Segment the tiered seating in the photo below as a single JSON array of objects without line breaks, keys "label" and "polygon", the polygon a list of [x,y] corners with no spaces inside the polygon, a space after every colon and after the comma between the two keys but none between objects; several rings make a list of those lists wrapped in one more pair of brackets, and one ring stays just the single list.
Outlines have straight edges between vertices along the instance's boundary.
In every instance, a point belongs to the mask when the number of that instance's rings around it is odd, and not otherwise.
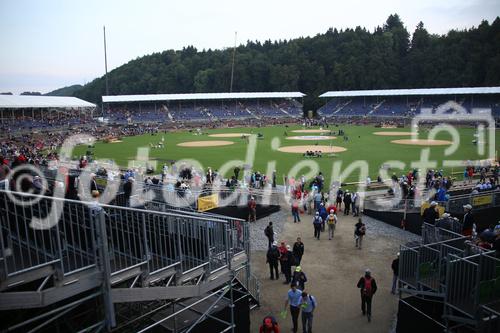
[{"label": "tiered seating", "polygon": [[302,117],[302,106],[297,100],[265,100],[261,101],[247,100],[229,102],[225,101],[211,101],[191,103],[174,103],[163,105],[143,105],[129,104],[125,106],[117,106],[113,107],[106,113],[106,117],[112,122],[119,123],[125,123],[129,119],[134,122],[163,122],[167,121],[182,122],[194,122],[220,120],[261,118]]}]

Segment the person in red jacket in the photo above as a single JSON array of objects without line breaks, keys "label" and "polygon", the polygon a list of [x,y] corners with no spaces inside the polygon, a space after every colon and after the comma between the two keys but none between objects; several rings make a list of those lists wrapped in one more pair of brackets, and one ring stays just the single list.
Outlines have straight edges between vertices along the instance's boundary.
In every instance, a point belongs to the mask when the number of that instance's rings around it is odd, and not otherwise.
[{"label": "person in red jacket", "polygon": [[268,316],[264,318],[263,323],[260,327],[259,329],[259,333],[280,333],[280,329],[279,326],[274,317],[270,316]]}]

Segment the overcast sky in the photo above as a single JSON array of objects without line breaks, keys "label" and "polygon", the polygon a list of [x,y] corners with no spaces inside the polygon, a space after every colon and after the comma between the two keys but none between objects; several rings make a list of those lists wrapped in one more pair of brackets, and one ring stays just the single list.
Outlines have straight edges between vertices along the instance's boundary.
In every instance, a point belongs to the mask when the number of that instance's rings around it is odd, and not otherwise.
[{"label": "overcast sky", "polygon": [[429,32],[442,34],[451,29],[460,29],[477,26],[484,18],[491,22],[500,12],[499,0],[345,0],[286,0],[205,0],[179,0],[175,1],[145,0],[140,1],[124,0],[109,1],[103,0],[0,0],[0,92],[39,91],[43,93],[71,84],[83,84],[104,74],[103,53],[103,25],[106,25],[108,48],[108,70],[113,69],[137,57],[168,49],[178,49],[191,44],[200,49],[233,47],[234,33],[238,32],[238,43],[244,43],[248,40],[286,39],[323,33],[330,27],[341,28],[363,26],[370,30],[383,23],[391,13],[398,13],[411,34],[417,23],[422,20]]}]

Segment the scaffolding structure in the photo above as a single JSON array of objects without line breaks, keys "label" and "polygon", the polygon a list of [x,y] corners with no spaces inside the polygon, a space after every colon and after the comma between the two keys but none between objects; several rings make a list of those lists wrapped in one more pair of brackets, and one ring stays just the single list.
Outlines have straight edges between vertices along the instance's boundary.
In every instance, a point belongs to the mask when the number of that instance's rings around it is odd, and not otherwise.
[{"label": "scaffolding structure", "polygon": [[474,332],[497,332],[500,327],[499,313],[500,309],[500,259],[495,257],[495,252],[485,250],[475,245],[467,238],[455,232],[424,223],[422,229],[422,243],[413,245],[401,245],[399,263],[399,283],[400,299],[408,295],[424,298],[429,297],[442,303],[443,309],[441,324],[447,332],[456,332],[465,328]]},{"label": "scaffolding structure", "polygon": [[[174,324],[172,332],[190,332],[205,319],[209,318],[223,325],[219,331],[235,331],[234,307],[235,295],[247,299],[258,305],[259,283],[251,273],[249,263],[249,225],[242,220],[192,212],[153,211],[13,192],[0,191],[0,313],[8,314],[15,310],[17,315],[3,322],[1,329],[8,331],[41,331],[49,329],[64,321],[75,331],[97,332],[105,330],[136,331],[145,332],[173,320],[189,312],[198,316],[187,325]],[[214,315],[214,310],[225,306],[232,312],[228,320],[223,320]],[[78,318],[69,322],[69,318],[74,315]]]}]

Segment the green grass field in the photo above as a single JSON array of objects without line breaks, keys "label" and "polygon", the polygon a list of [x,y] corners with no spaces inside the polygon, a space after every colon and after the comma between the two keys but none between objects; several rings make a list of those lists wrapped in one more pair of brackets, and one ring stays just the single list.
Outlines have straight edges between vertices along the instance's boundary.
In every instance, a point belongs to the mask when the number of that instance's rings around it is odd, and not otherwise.
[{"label": "green grass field", "polygon": [[[410,168],[410,162],[420,160],[420,151],[426,147],[394,144],[390,140],[403,139],[408,139],[410,136],[376,136],[372,132],[381,131],[409,131],[411,128],[382,129],[371,126],[343,126],[329,128],[336,130],[341,127],[349,138],[349,142],[344,142],[341,137],[333,140],[305,141],[287,140],[284,135],[285,130],[290,135],[320,135],[312,134],[291,133],[295,129],[303,129],[298,126],[275,126],[262,128],[235,128],[211,130],[206,131],[204,135],[197,135],[187,132],[170,132],[166,134],[148,135],[122,138],[123,142],[115,143],[108,143],[100,142],[95,144],[94,153],[96,158],[113,160],[122,167],[127,167],[130,161],[136,160],[137,148],[142,147],[149,147],[151,143],[158,143],[164,135],[165,141],[165,148],[150,149],[149,158],[157,162],[158,171],[166,160],[195,159],[205,168],[209,166],[215,169],[220,169],[223,164],[230,160],[245,160],[247,145],[247,140],[240,138],[213,138],[205,134],[222,133],[262,133],[265,138],[257,140],[257,146],[253,170],[266,172],[268,161],[276,161],[276,168],[278,176],[278,182],[282,183],[282,176],[288,173],[293,166],[305,159],[302,154],[286,153],[273,150],[271,146],[271,139],[278,137],[281,141],[281,146],[308,145],[313,145],[317,142],[321,145],[331,145],[345,147],[347,151],[331,156],[309,159],[316,162],[329,184],[333,166],[336,161],[342,161],[341,170],[345,170],[350,163],[359,160],[367,160],[369,167],[369,174],[372,179],[376,179],[381,165],[387,161],[394,160],[403,161],[406,165],[403,170],[405,174]],[[454,154],[445,158],[452,160],[468,160],[485,159],[486,155],[479,155],[476,146],[472,144],[475,128],[458,128],[460,136],[460,146]],[[203,141],[205,140],[221,140],[234,141],[233,145],[218,147],[190,148],[177,146],[178,143],[190,141]],[[449,146],[431,146],[430,151],[430,160],[438,160],[438,168],[443,168],[441,163],[444,158],[444,150]],[[359,173],[356,169],[349,177],[343,178],[342,182],[358,181]],[[75,147],[74,157],[84,154],[87,148],[83,146]],[[441,132],[435,139],[451,140],[451,136],[445,132]],[[419,138],[423,139],[427,138],[427,130],[421,130]],[[299,175],[309,171],[305,168],[299,171]],[[462,168],[454,168],[453,171],[462,171]],[[499,142],[498,135],[495,142],[497,147]],[[446,172],[451,172],[451,168],[444,168]],[[392,169],[399,175],[403,172]],[[462,178],[462,174],[457,174],[458,179]],[[487,143],[485,151],[489,148]]]}]

